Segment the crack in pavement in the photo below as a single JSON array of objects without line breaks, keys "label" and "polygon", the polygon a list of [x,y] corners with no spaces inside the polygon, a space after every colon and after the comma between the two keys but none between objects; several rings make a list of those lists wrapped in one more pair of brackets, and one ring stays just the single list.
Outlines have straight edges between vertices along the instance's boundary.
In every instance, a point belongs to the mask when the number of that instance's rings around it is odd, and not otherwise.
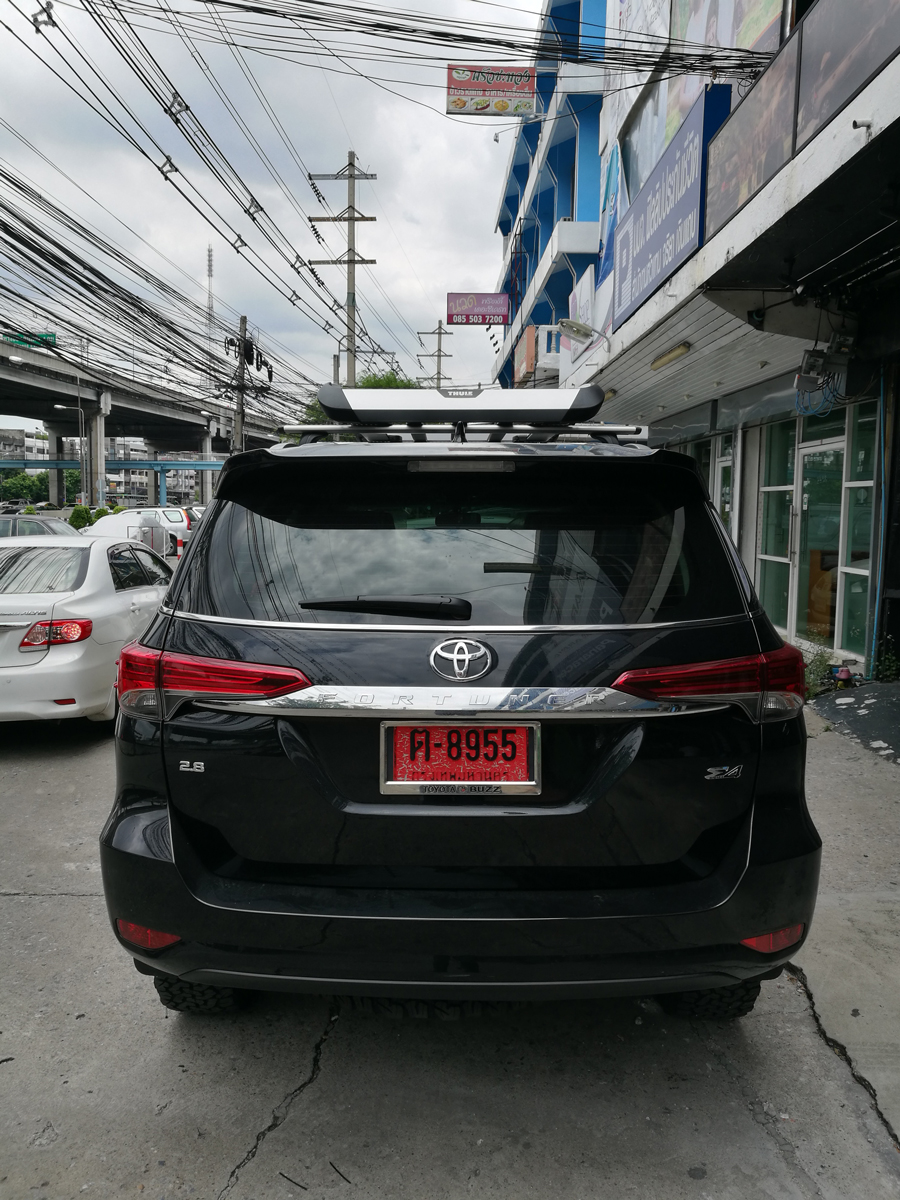
[{"label": "crack in pavement", "polygon": [[232,1169],[224,1186],[218,1194],[215,1200],[223,1200],[238,1183],[240,1173],[256,1156],[268,1135],[278,1129],[288,1117],[291,1108],[297,1097],[317,1080],[321,1067],[321,1058],[324,1047],[340,1014],[337,1004],[333,1001],[325,1028],[314,1048],[311,1069],[306,1079],[284,1097],[273,1111],[271,1120],[267,1126],[257,1133],[253,1144],[247,1152]]},{"label": "crack in pavement", "polygon": [[77,893],[57,891],[44,892],[0,890],[0,897],[20,897],[43,898],[52,897],[75,898],[103,898],[103,892],[87,893]]},{"label": "crack in pavement", "polygon": [[[780,1157],[801,1192],[821,1198],[825,1196],[818,1182],[807,1170],[800,1160],[796,1146],[775,1116],[768,1111],[765,1101],[759,1097],[739,1069],[732,1062],[726,1049],[716,1043],[707,1024],[692,1021],[691,1025],[695,1034],[706,1050],[717,1062],[745,1099],[752,1120],[775,1144]],[[808,1185],[813,1189],[811,1194]]]},{"label": "crack in pavement", "polygon": [[855,1066],[846,1046],[827,1033],[817,1008],[805,971],[794,963],[790,962],[785,965],[785,971],[795,979],[805,993],[817,1031],[820,1037],[847,1066],[853,1078],[870,1096],[873,1110],[890,1138],[895,1149],[900,1153],[900,1138],[887,1117],[880,1107],[875,1087]]}]

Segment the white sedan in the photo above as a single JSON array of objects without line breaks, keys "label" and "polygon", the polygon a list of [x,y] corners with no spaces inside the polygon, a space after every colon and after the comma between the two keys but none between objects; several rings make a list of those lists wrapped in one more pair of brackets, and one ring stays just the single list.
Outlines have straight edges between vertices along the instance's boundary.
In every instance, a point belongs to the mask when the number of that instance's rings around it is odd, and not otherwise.
[{"label": "white sedan", "polygon": [[92,720],[112,720],[116,711],[116,662],[123,645],[141,635],[157,611],[171,579],[173,569],[143,544],[118,537],[73,538],[60,536],[18,537],[0,542],[0,721],[86,717]]}]

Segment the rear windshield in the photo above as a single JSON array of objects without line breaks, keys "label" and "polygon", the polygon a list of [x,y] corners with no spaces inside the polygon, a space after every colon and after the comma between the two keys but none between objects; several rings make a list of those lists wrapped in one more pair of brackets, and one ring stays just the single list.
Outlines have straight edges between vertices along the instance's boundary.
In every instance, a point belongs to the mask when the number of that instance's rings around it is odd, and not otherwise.
[{"label": "rear windshield", "polygon": [[39,547],[17,546],[13,544],[0,547],[0,594],[24,594],[68,591],[73,589],[80,580],[90,547]]},{"label": "rear windshield", "polygon": [[632,624],[700,619],[743,613],[745,605],[698,481],[683,469],[643,462],[599,461],[516,463],[513,472],[439,472],[410,470],[408,463],[290,463],[225,482],[223,502],[204,525],[177,603],[180,610],[232,618],[317,623],[428,624],[430,618],[302,608],[303,602],[377,596],[451,596],[471,603],[470,626]]}]

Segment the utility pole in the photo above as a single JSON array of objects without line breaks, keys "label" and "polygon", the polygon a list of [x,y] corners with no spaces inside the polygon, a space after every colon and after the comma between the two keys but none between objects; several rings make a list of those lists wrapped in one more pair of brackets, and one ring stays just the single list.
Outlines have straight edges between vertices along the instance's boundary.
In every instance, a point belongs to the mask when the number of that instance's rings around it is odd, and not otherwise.
[{"label": "utility pole", "polygon": [[244,449],[244,405],[245,371],[246,364],[245,353],[247,326],[247,316],[241,316],[240,321],[239,334],[237,378],[236,382],[237,396],[232,443],[233,453],[241,453]]},{"label": "utility pole", "polygon": [[337,265],[346,267],[347,277],[347,295],[345,308],[346,322],[347,386],[354,387],[356,383],[356,293],[355,275],[357,265],[374,265],[377,260],[367,260],[356,255],[355,224],[362,221],[373,221],[377,218],[362,215],[355,206],[357,180],[373,180],[378,177],[374,174],[368,174],[357,170],[355,153],[352,149],[348,151],[347,165],[335,174],[308,174],[309,181],[347,179],[348,199],[347,208],[333,217],[312,216],[311,221],[347,223],[347,252],[334,260],[309,260],[311,265]]},{"label": "utility pole", "polygon": [[443,382],[452,381],[451,377],[445,375],[442,371],[442,362],[444,358],[449,358],[453,356],[442,350],[442,336],[452,336],[453,332],[443,327],[443,322],[439,318],[437,330],[431,331],[418,331],[420,336],[437,336],[437,347],[436,352],[416,356],[422,358],[434,357],[436,361],[436,386],[439,390]]},{"label": "utility pole", "polygon": [[208,371],[210,388],[211,392],[214,387],[214,372],[212,348],[214,320],[213,281],[213,245],[208,243],[207,262],[207,327],[208,359]]}]

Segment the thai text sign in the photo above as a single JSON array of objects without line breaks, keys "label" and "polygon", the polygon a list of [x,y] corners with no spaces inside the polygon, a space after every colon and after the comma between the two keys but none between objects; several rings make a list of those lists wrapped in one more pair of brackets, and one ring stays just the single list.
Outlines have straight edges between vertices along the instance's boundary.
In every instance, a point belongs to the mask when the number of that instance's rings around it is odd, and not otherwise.
[{"label": "thai text sign", "polygon": [[526,117],[535,114],[535,85],[536,71],[534,67],[488,67],[476,65],[449,64],[448,69],[447,98],[447,113],[483,116]]},{"label": "thai text sign", "polygon": [[709,138],[727,114],[728,102],[721,93],[730,90],[721,85],[702,94],[629,209],[619,221],[615,236],[615,282],[613,312],[613,330],[617,329],[702,243],[702,207],[705,177],[706,144]]},{"label": "thai text sign", "polygon": [[447,293],[447,324],[504,325],[508,323],[509,297],[507,293]]}]

